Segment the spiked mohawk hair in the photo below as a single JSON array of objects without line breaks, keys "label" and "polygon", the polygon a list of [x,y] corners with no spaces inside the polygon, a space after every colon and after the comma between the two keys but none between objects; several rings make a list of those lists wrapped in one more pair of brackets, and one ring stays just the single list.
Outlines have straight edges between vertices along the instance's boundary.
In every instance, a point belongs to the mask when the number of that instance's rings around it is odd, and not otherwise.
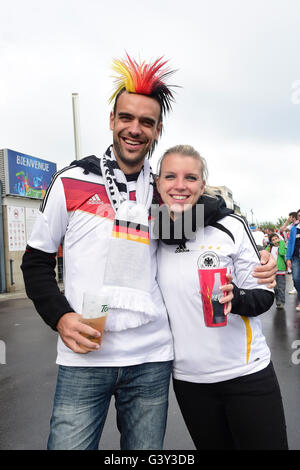
[{"label": "spiked mohawk hair", "polygon": [[113,69],[119,76],[114,76],[115,80],[115,90],[110,98],[109,103],[113,102],[121,92],[125,90],[130,93],[134,93],[146,95],[155,99],[160,103],[162,115],[164,115],[171,110],[171,104],[174,98],[169,86],[165,82],[166,79],[175,72],[163,67],[169,62],[167,61],[162,61],[163,57],[159,58],[151,64],[147,64],[144,62],[138,63],[126,53],[127,59],[121,60],[114,60],[112,66]]}]

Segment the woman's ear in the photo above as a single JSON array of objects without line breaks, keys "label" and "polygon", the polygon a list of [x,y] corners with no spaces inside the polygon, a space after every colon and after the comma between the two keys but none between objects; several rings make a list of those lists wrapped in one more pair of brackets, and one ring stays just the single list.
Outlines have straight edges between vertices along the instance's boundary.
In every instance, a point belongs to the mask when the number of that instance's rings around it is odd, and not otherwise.
[{"label": "woman's ear", "polygon": [[204,191],[205,191],[206,183],[203,179],[203,181],[201,187],[201,191],[200,195],[203,195]]},{"label": "woman's ear", "polygon": [[158,192],[160,193],[159,182],[159,176],[156,175],[155,178],[156,187]]}]

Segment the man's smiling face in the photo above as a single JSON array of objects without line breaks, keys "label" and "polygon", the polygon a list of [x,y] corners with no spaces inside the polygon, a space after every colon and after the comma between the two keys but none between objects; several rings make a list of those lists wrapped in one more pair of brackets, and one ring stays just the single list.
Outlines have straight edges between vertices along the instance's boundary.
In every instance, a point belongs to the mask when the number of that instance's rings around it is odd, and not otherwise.
[{"label": "man's smiling face", "polygon": [[110,128],[113,132],[113,145],[115,156],[122,171],[126,174],[137,172],[142,168],[145,157],[151,148],[154,140],[158,139],[161,129],[162,124],[160,120],[161,109],[159,103],[152,98],[144,95],[125,92],[118,97],[115,113],[111,112],[110,119]]}]

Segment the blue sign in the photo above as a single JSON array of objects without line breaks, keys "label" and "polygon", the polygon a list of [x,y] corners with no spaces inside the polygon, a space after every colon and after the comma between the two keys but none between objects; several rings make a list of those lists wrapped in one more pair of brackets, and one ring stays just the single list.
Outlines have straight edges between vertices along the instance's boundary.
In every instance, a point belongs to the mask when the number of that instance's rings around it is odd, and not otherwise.
[{"label": "blue sign", "polygon": [[34,157],[18,152],[7,149],[7,160],[9,184],[9,194],[32,198],[41,199],[44,197],[46,190],[50,183],[53,174],[56,173],[56,164],[51,162]]}]

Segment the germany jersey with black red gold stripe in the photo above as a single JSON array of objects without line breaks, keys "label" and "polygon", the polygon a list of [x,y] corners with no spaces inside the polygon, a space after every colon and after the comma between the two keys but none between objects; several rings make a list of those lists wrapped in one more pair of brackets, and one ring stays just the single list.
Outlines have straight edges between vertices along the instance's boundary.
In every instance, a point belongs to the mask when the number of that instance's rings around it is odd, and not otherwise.
[{"label": "germany jersey with black red gold stripe", "polygon": [[[81,314],[84,291],[99,292],[102,285],[109,244],[115,230],[122,232],[122,227],[114,227],[115,213],[109,202],[102,176],[92,173],[86,174],[79,166],[71,166],[57,173],[48,189],[29,240],[28,245],[34,249],[46,253],[56,253],[63,238],[64,262],[64,277],[65,297],[74,311]],[[100,350],[84,355],[75,353],[64,345],[59,336],[57,363],[62,365],[77,366],[126,366],[149,362],[166,361],[173,359],[173,343],[166,310],[156,279],[157,267],[156,257],[157,241],[147,239],[147,234],[141,231],[141,236],[149,245],[151,253],[151,295],[159,313],[157,320],[148,323],[137,328],[131,328],[118,332],[105,331]],[[129,199],[135,200],[136,181],[127,181]]]}]

